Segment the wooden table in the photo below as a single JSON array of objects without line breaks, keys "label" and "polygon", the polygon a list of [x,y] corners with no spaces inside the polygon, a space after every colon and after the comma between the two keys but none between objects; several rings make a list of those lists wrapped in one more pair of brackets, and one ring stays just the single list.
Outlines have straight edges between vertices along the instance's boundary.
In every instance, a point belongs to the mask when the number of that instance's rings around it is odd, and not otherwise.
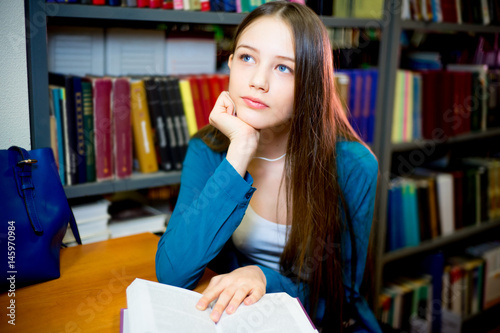
[{"label": "wooden table", "polygon": [[[0,332],[48,332],[61,333],[108,332],[119,333],[120,309],[126,308],[126,288],[136,277],[156,281],[155,264],[155,255],[159,237],[150,233],[146,233],[85,245],[61,249],[61,277],[58,279],[18,289],[14,296],[16,308],[15,326],[8,324],[7,309],[11,298],[6,293],[0,294]],[[205,289],[211,277],[216,274],[208,269],[195,290],[200,292]]]}]

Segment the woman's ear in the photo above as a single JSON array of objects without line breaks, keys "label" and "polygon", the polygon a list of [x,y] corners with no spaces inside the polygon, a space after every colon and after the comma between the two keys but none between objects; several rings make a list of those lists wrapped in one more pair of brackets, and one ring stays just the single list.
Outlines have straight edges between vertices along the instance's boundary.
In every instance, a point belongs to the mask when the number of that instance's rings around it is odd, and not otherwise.
[{"label": "woman's ear", "polygon": [[228,66],[230,70],[231,68],[233,58],[233,54],[232,53],[229,57],[228,62]]}]

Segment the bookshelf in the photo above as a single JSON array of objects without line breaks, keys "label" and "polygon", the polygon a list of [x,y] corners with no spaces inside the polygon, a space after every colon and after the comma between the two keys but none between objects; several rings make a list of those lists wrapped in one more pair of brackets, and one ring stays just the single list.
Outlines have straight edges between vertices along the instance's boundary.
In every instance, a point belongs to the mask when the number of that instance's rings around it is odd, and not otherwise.
[{"label": "bookshelf", "polygon": [[[26,21],[35,23],[27,30],[28,68],[28,81],[30,101],[31,139],[33,149],[50,146],[50,140],[47,135],[50,127],[49,120],[48,95],[44,92],[48,91],[48,76],[46,34],[47,26],[54,25],[92,25],[111,26],[125,23],[137,27],[145,26],[150,28],[152,24],[171,24],[180,23],[203,24],[237,25],[246,14],[219,12],[180,11],[156,9],[84,5],[72,4],[46,3],[41,1],[26,0]],[[87,196],[173,184],[180,183],[180,172],[168,172],[160,171],[154,174],[135,174],[131,179],[96,183],[81,184],[65,187],[66,195],[70,198]],[[336,18],[323,16],[322,19],[327,27],[379,28],[385,31],[382,20],[364,19]]]},{"label": "bookshelf", "polygon": [[[402,0],[390,0],[385,2],[390,14],[386,27],[389,31],[390,39],[384,46],[388,48],[385,69],[386,73],[385,90],[382,105],[384,119],[377,122],[376,134],[378,135],[374,150],[378,154],[380,173],[378,200],[376,208],[376,235],[375,288],[377,292],[381,290],[384,278],[397,272],[399,265],[411,265],[412,261],[422,255],[444,249],[450,249],[455,250],[470,239],[497,234],[500,229],[500,222],[498,218],[487,221],[482,221],[481,224],[470,226],[457,230],[452,234],[425,241],[414,247],[407,247],[388,252],[384,249],[386,244],[388,193],[391,171],[396,164],[398,155],[422,149],[431,145],[441,149],[446,149],[452,147],[459,148],[472,142],[484,140],[495,140],[500,143],[500,128],[490,128],[485,131],[468,133],[448,138],[439,142],[431,140],[419,140],[411,142],[395,143],[391,142],[392,114],[394,103],[396,72],[399,66],[401,53],[400,36],[403,31],[408,30],[430,33],[445,34],[461,32],[488,34],[495,34],[500,33],[500,26],[469,24],[437,23],[433,22],[407,21],[401,19]],[[498,321],[494,317],[494,313],[498,313],[500,304],[476,314],[461,318],[462,331],[471,331],[479,327],[493,329],[498,326]]]},{"label": "bookshelf", "polygon": [[[390,253],[385,253],[388,190],[391,170],[395,154],[415,150],[426,144],[459,144],[478,139],[500,138],[500,127],[483,132],[471,133],[451,138],[443,143],[436,143],[430,140],[393,144],[391,140],[392,116],[396,75],[399,63],[400,35],[403,30],[417,30],[427,32],[447,33],[460,31],[482,33],[500,33],[500,26],[487,26],[468,24],[434,23],[406,21],[401,21],[401,0],[386,0],[384,6],[384,16],[381,20],[326,17],[321,17],[327,27],[379,28],[382,32],[378,58],[379,66],[378,86],[385,89],[378,89],[374,142],[372,148],[378,159],[380,174],[373,230],[375,266],[374,275],[375,283],[374,296],[381,290],[384,268],[388,264],[407,259],[419,254],[441,248],[500,227],[500,220],[487,221],[480,225],[459,230],[451,235],[423,243],[419,247],[401,249]],[[49,3],[37,0],[25,0],[27,28],[27,44],[28,80],[32,149],[50,146],[49,127],[48,69],[46,32],[47,26],[63,24],[109,26],[125,24],[137,27],[150,27],[155,24],[173,24],[178,23],[236,25],[242,20],[245,14],[217,12],[171,11],[156,9]],[[153,174],[134,174],[131,179],[76,185],[64,188],[69,198],[74,198],[174,184],[180,183],[180,171],[165,172],[161,171]]]}]

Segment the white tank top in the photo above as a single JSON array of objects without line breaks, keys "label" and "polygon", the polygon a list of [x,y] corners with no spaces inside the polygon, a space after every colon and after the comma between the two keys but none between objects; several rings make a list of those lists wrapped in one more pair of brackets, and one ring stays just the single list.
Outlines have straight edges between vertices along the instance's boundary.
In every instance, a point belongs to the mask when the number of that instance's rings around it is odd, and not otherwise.
[{"label": "white tank top", "polygon": [[232,239],[235,246],[238,250],[252,262],[256,264],[260,264],[269,268],[279,271],[279,263],[282,252],[286,242],[286,234],[290,226],[275,223],[259,216],[249,204],[246,212],[240,224],[233,234]]}]

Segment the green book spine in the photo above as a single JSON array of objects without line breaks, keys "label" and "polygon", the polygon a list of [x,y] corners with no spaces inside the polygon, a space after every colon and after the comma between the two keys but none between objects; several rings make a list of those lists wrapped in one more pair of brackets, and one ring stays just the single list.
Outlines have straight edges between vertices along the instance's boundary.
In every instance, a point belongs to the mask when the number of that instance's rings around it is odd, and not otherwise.
[{"label": "green book spine", "polygon": [[86,168],[87,182],[92,182],[96,180],[96,173],[94,145],[94,118],[93,103],[92,86],[91,82],[83,81],[82,84],[83,106],[83,119],[84,123],[86,163]]}]

